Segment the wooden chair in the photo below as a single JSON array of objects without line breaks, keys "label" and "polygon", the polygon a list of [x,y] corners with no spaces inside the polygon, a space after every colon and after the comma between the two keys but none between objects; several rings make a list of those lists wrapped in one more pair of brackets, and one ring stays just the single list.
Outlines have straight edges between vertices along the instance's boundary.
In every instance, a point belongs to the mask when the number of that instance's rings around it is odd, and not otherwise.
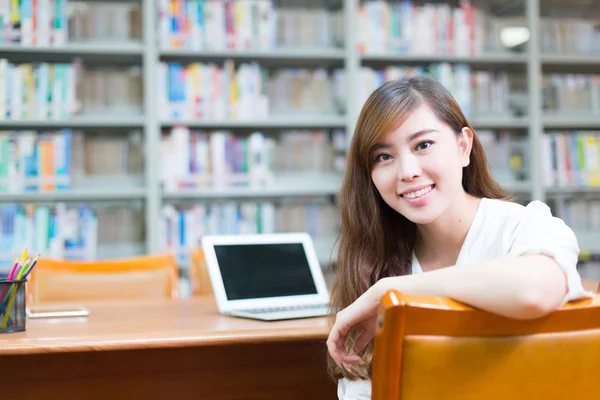
[{"label": "wooden chair", "polygon": [[213,296],[214,294],[208,271],[206,265],[204,254],[201,248],[197,248],[190,252],[190,264],[189,273],[192,295],[197,296],[208,295]]},{"label": "wooden chair", "polygon": [[36,304],[46,302],[69,302],[87,300],[98,300],[158,298],[178,298],[178,271],[173,255],[164,255],[151,255],[106,261],[90,262],[81,262],[61,260],[39,259],[29,278],[27,290],[29,304]]},{"label": "wooden chair", "polygon": [[600,383],[596,374],[600,367],[600,293],[594,298],[568,303],[558,310],[545,317],[527,321],[510,319],[471,308],[446,298],[409,295],[390,290],[383,298],[380,305],[375,338],[372,375],[372,400],[413,399],[477,400],[516,399],[540,400],[555,399],[582,399],[600,391]]}]

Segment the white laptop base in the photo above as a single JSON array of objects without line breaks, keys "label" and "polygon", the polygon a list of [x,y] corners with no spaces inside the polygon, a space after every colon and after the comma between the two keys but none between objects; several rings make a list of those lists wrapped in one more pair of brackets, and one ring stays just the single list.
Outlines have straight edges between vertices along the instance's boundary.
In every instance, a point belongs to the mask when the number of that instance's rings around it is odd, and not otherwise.
[{"label": "white laptop base", "polygon": [[318,259],[310,236],[305,233],[282,233],[274,234],[205,235],[202,240],[206,263],[218,308],[221,314],[232,316],[268,321],[326,316],[329,312],[329,295]]},{"label": "white laptop base", "polygon": [[233,316],[268,321],[317,317],[328,315],[329,309],[328,305],[318,305],[317,307],[303,308],[284,310],[279,310],[275,309],[249,310],[244,311],[240,310],[230,311],[229,314]]}]

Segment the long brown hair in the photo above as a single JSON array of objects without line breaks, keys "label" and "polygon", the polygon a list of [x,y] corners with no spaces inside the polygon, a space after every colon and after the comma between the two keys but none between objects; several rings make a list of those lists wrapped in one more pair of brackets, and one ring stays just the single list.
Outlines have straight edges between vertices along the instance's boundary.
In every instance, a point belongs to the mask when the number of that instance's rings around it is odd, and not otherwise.
[{"label": "long brown hair", "polygon": [[[380,278],[409,274],[416,231],[416,225],[388,206],[381,197],[371,179],[371,165],[369,156],[373,146],[389,133],[401,126],[411,113],[425,103],[431,108],[439,120],[443,121],[458,135],[464,127],[472,128],[456,101],[442,85],[433,79],[425,76],[415,76],[385,83],[372,93],[362,108],[349,149],[346,172],[339,199],[341,214],[341,224],[336,275],[331,293],[332,324],[335,314],[350,305]],[[479,198],[507,199],[506,194],[492,178],[488,170],[487,160],[478,137],[474,133],[469,165],[463,168],[462,185],[466,193]],[[373,342],[360,353],[365,364],[342,371],[329,356],[328,363],[330,375],[336,380],[343,376],[353,379],[368,379],[370,375]],[[352,343],[359,332],[353,332],[346,348],[351,351]]]}]

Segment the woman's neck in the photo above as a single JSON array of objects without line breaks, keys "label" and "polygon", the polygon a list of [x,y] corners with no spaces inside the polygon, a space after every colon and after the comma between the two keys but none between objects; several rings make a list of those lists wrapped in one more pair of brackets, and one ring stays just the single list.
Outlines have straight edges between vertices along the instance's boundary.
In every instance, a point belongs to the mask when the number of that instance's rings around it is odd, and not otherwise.
[{"label": "woman's neck", "polygon": [[[427,264],[431,261],[440,267],[454,265],[459,254],[462,246],[477,212],[481,199],[469,195],[463,192],[450,206],[448,210],[436,220],[426,225],[418,225],[415,246],[415,253],[421,264]],[[442,263],[447,265],[438,265]]]}]

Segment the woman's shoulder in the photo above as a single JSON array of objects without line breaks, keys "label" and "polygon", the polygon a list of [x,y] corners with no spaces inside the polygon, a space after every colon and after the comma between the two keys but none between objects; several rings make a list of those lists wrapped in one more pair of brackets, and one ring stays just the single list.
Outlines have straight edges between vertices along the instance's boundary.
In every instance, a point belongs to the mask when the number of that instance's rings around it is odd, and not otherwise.
[{"label": "woman's shoulder", "polygon": [[508,200],[484,198],[482,202],[484,205],[484,214],[487,216],[494,216],[501,219],[506,219],[506,218],[518,220],[533,215],[548,216],[552,216],[550,207],[542,201],[536,200],[530,202],[524,205],[513,201]]},{"label": "woman's shoulder", "polygon": [[464,253],[466,257],[460,262],[475,261],[505,256],[518,245],[522,247],[531,243],[535,244],[541,240],[545,240],[546,236],[561,237],[571,242],[570,232],[562,220],[553,216],[549,207],[541,201],[533,201],[524,205],[509,201],[485,198],[480,205],[480,210],[466,240]]},{"label": "woman's shoulder", "polygon": [[549,226],[553,226],[563,221],[552,215],[550,208],[544,203],[540,201],[532,201],[524,205],[519,203],[505,200],[484,198],[480,205],[480,209],[481,213],[476,217],[478,221],[475,225],[474,232],[475,236],[483,235],[491,240],[496,242],[511,243],[514,239],[524,228],[531,229],[538,229]]}]

